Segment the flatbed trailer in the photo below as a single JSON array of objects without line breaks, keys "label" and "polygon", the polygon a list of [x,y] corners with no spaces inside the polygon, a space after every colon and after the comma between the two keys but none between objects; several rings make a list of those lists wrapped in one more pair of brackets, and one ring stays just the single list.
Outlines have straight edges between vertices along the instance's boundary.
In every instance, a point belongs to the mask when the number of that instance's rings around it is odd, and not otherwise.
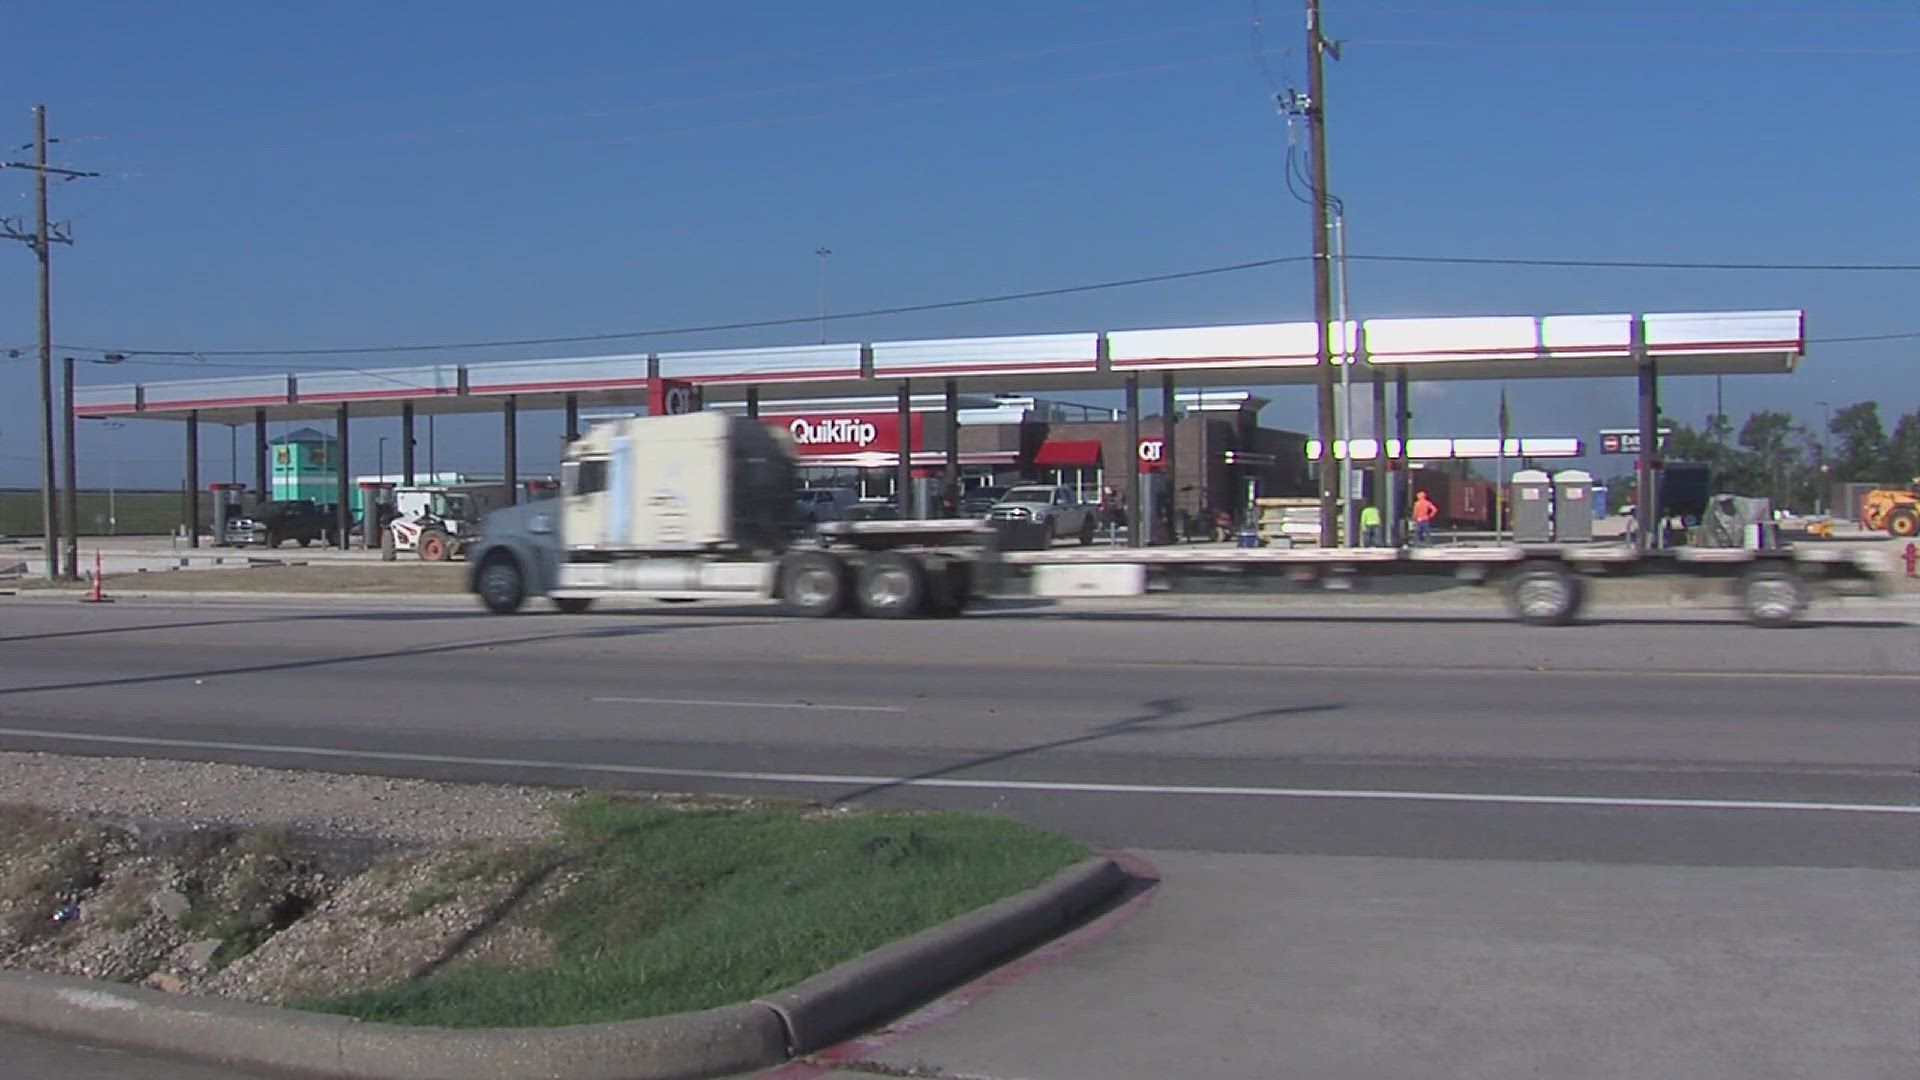
[{"label": "flatbed trailer", "polygon": [[530,597],[545,596],[563,611],[582,612],[598,599],[776,601],[792,614],[821,617],[851,613],[887,618],[958,616],[977,595],[1004,590],[1008,575],[1026,575],[1030,593],[1045,596],[1131,596],[1180,573],[1279,578],[1338,590],[1365,579],[1416,576],[1502,587],[1517,618],[1547,626],[1577,617],[1591,578],[1658,574],[1724,579],[1756,625],[1785,626],[1799,619],[1812,592],[1881,592],[1889,566],[1878,555],[1811,546],[1776,550],[1684,548],[1646,553],[1625,545],[1501,544],[1398,548],[1065,548],[1013,551],[1031,523],[961,519],[830,522],[808,531],[800,522],[794,460],[783,440],[751,418],[698,413],[622,420],[599,426],[568,445],[558,497],[490,513],[470,553],[470,588],[495,613],[517,612]]},{"label": "flatbed trailer", "polygon": [[1796,623],[1814,595],[1877,595],[1886,592],[1887,562],[1879,553],[1810,547],[1756,550],[1685,547],[1644,552],[1625,544],[1490,544],[1408,548],[1107,548],[1004,552],[997,558],[1009,573],[1028,576],[1030,594],[1049,597],[1137,596],[1175,576],[1198,575],[1283,579],[1296,584],[1343,591],[1364,580],[1398,577],[1435,578],[1502,589],[1515,618],[1532,625],[1560,625],[1576,620],[1586,601],[1589,580],[1665,576],[1723,581],[1752,624],[1772,628]]}]

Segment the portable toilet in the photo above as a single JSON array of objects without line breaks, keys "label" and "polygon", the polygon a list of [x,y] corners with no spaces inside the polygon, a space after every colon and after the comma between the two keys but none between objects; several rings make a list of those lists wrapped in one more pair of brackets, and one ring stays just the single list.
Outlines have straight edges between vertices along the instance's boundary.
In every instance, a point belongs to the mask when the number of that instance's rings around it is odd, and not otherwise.
[{"label": "portable toilet", "polygon": [[1526,469],[1514,473],[1511,478],[1512,502],[1511,516],[1514,539],[1518,542],[1547,542],[1553,540],[1552,501],[1552,480],[1545,471]]},{"label": "portable toilet", "polygon": [[1594,510],[1593,505],[1593,478],[1588,472],[1569,468],[1553,474],[1554,495],[1553,522],[1554,539],[1561,542],[1587,542],[1593,539]]}]

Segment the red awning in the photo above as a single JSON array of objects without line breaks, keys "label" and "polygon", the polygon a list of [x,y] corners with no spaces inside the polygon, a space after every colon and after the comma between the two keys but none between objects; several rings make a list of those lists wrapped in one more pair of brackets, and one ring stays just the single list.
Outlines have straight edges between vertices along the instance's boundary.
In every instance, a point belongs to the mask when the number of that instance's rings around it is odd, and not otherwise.
[{"label": "red awning", "polygon": [[1047,467],[1087,467],[1101,465],[1102,445],[1099,440],[1050,440],[1042,443],[1035,453],[1033,465]]}]

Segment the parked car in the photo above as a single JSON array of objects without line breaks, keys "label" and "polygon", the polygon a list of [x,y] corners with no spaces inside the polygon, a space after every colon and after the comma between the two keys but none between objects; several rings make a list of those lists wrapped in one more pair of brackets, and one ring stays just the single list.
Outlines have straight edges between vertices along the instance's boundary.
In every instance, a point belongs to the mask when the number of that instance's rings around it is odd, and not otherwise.
[{"label": "parked car", "polygon": [[1071,487],[1047,485],[1019,485],[1009,489],[991,509],[987,518],[992,521],[1043,522],[1048,525],[1048,535],[1052,540],[1078,536],[1082,545],[1090,545],[1094,539],[1096,527],[1096,507],[1082,503]]},{"label": "parked car", "polygon": [[874,520],[899,520],[898,506],[890,500],[862,500],[845,509],[844,518],[851,521]]},{"label": "parked car", "polygon": [[229,523],[227,540],[231,543],[276,547],[291,539],[304,548],[316,541],[324,543],[331,537],[334,525],[331,511],[311,500],[276,500],[260,504],[249,514]]},{"label": "parked car", "polygon": [[798,515],[801,520],[809,524],[840,520],[846,517],[849,509],[859,502],[859,494],[855,489],[843,487],[803,488],[797,495]]},{"label": "parked car", "polygon": [[963,517],[986,518],[997,503],[1002,499],[1009,489],[1007,486],[983,486],[965,490],[960,496],[960,513]]}]

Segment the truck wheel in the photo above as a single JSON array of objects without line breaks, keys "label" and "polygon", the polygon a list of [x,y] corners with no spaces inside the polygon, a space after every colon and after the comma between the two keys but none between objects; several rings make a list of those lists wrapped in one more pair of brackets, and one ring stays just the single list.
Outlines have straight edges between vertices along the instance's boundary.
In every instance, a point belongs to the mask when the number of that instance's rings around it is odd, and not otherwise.
[{"label": "truck wheel", "polygon": [[[301,548],[306,548],[310,546],[312,542],[312,538],[308,537],[300,537],[297,542]],[[272,546],[278,546],[277,539]]]},{"label": "truck wheel", "polygon": [[481,568],[476,581],[476,591],[487,609],[496,614],[513,614],[520,609],[527,597],[524,578],[518,563],[510,555],[500,555],[491,559]]},{"label": "truck wheel", "polygon": [[1752,569],[1741,580],[1740,597],[1749,622],[1756,626],[1771,628],[1787,627],[1798,621],[1807,604],[1807,589],[1798,575],[1787,569],[1766,567]]},{"label": "truck wheel", "polygon": [[1095,530],[1093,520],[1089,516],[1084,523],[1079,534],[1079,540],[1082,546],[1089,546],[1093,544],[1095,537]]},{"label": "truck wheel", "polygon": [[858,600],[862,613],[873,618],[904,618],[922,614],[928,607],[929,585],[927,570],[917,559],[897,552],[882,552],[874,555],[863,565],[859,573]]},{"label": "truck wheel", "polygon": [[1920,511],[1910,507],[1901,507],[1889,511],[1886,516],[1886,529],[1889,534],[1898,538],[1910,538],[1920,534]]},{"label": "truck wheel", "polygon": [[587,612],[593,604],[593,599],[585,597],[555,597],[552,602],[558,611],[564,614],[581,614]]},{"label": "truck wheel", "polygon": [[845,607],[849,597],[849,574],[846,564],[836,556],[823,552],[803,552],[790,555],[783,561],[778,578],[780,599],[786,610],[793,614],[817,618],[838,615]]},{"label": "truck wheel", "polygon": [[1516,618],[1529,625],[1563,625],[1573,620],[1584,602],[1584,583],[1563,565],[1547,562],[1529,562],[1513,573],[1507,584],[1509,607]]},{"label": "truck wheel", "polygon": [[450,545],[448,537],[438,530],[428,529],[420,534],[417,543],[417,550],[422,561],[437,562],[446,561],[450,554]]}]

